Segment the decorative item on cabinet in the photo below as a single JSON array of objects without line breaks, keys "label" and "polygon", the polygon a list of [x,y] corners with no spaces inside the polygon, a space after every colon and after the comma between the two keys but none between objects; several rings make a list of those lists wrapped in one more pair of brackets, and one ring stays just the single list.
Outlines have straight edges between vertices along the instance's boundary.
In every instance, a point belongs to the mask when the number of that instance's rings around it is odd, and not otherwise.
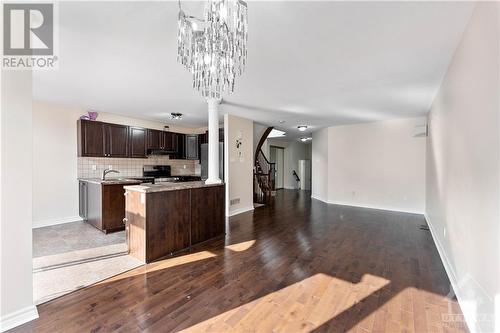
[{"label": "decorative item on cabinet", "polygon": [[98,114],[98,112],[94,111],[88,111],[88,115],[82,115],[80,118],[80,119],[85,120],[89,120],[93,121],[97,120]]}]

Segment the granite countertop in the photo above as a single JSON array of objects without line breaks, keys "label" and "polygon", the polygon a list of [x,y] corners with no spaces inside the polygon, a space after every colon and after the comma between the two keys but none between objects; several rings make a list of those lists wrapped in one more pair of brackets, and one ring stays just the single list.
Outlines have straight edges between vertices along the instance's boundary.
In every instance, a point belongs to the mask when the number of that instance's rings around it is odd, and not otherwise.
[{"label": "granite countertop", "polygon": [[154,184],[125,186],[124,189],[128,191],[134,191],[144,193],[150,193],[167,191],[182,190],[187,189],[208,187],[224,185],[224,183],[216,184],[207,184],[203,181],[193,181],[191,182],[182,182],[178,183],[166,182],[162,182]]},{"label": "granite countertop", "polygon": [[111,185],[124,184],[128,184],[141,183],[141,181],[136,179],[129,179],[125,177],[123,178],[108,178],[105,180],[99,179],[101,178],[80,178],[77,180],[84,181],[95,184]]}]

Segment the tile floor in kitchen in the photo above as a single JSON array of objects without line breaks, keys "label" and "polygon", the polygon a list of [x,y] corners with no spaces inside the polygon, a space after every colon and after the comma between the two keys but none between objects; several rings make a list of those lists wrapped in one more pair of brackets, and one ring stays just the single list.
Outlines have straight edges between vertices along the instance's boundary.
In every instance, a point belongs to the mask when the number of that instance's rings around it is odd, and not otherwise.
[{"label": "tile floor in kitchen", "polygon": [[124,231],[107,234],[82,221],[68,223],[33,229],[33,248],[34,300],[37,305],[73,291],[90,285],[141,265],[141,262],[127,254],[127,248]]}]

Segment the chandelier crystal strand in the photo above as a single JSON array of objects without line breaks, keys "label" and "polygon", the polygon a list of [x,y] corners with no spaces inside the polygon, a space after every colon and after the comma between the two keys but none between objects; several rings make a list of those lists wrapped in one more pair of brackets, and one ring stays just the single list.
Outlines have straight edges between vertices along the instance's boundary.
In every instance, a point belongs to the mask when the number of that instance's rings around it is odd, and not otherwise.
[{"label": "chandelier crystal strand", "polygon": [[221,99],[223,91],[231,94],[234,90],[235,78],[243,73],[246,65],[248,32],[247,17],[247,4],[240,0],[206,0],[203,20],[187,15],[180,8],[178,23],[178,60],[186,69],[192,73],[193,81],[193,87],[201,93],[203,97]]}]

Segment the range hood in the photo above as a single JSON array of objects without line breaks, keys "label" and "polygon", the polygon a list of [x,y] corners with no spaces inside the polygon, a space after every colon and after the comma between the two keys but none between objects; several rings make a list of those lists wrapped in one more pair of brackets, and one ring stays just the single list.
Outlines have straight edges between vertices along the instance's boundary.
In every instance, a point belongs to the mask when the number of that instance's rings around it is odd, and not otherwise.
[{"label": "range hood", "polygon": [[162,149],[148,149],[147,151],[147,155],[175,155],[178,153],[174,151],[170,151]]}]

